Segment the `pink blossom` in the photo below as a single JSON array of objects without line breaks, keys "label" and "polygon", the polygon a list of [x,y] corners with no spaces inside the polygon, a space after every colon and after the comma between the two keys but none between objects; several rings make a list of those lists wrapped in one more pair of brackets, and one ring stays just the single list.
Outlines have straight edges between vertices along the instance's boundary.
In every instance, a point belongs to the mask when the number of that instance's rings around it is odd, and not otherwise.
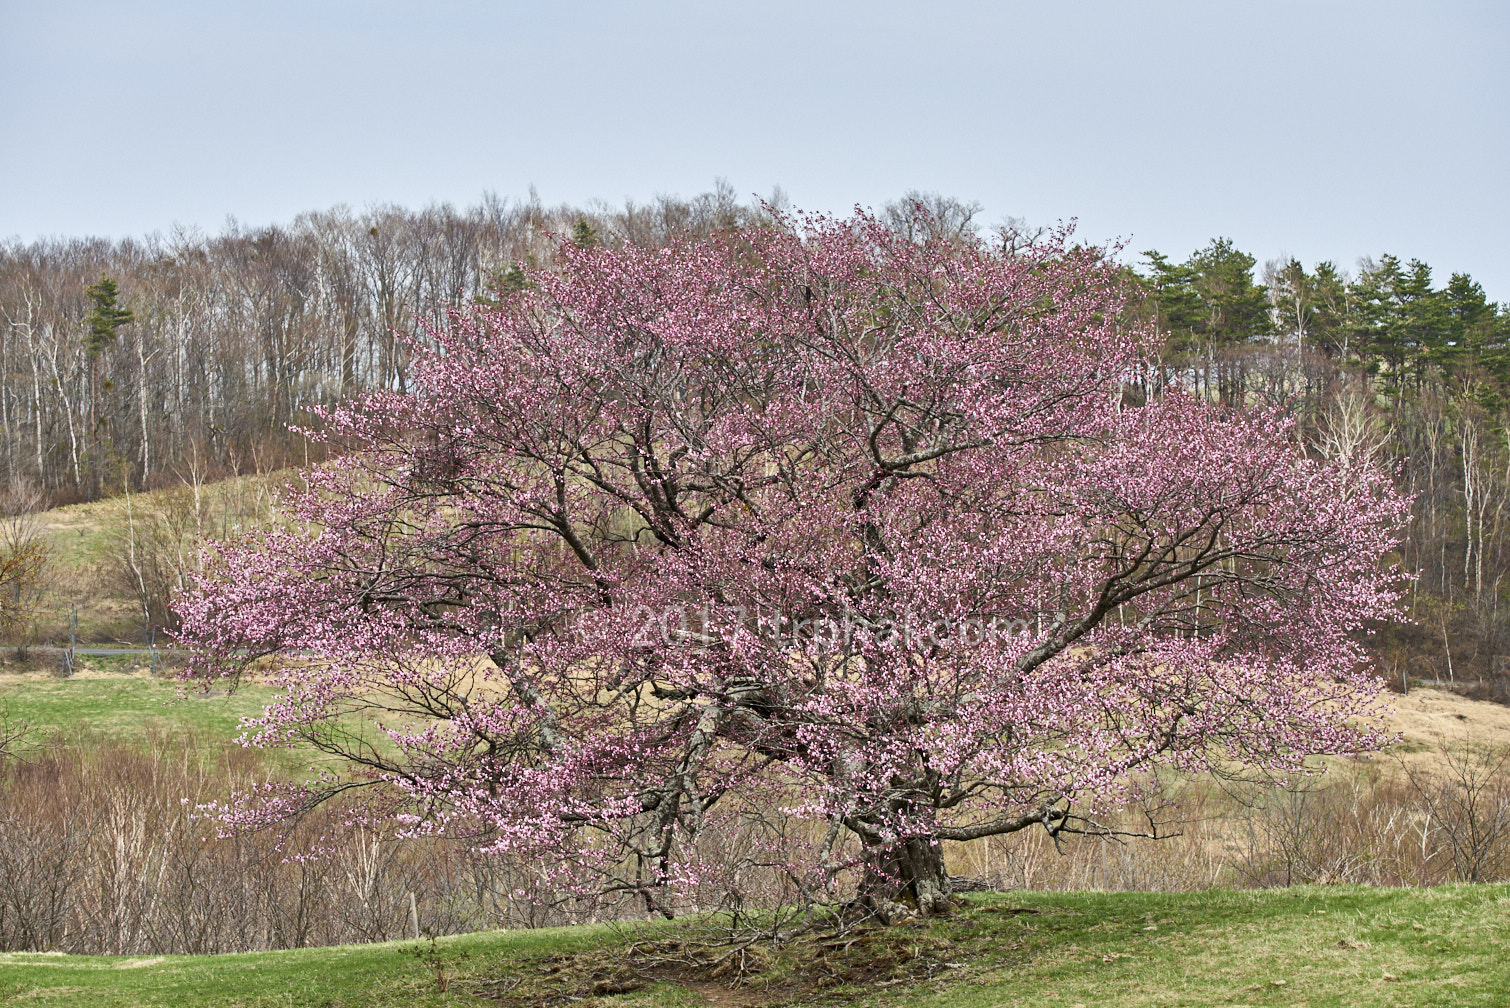
[{"label": "pink blossom", "polygon": [[[481,848],[538,854],[559,886],[634,892],[662,910],[728,868],[698,852],[708,831],[755,830],[752,848],[827,887],[853,868],[928,909],[944,882],[937,844],[1025,828],[1089,829],[1156,767],[1296,770],[1305,756],[1372,749],[1378,686],[1359,641],[1371,623],[1395,616],[1400,576],[1385,565],[1407,507],[1386,476],[1360,463],[1309,459],[1281,409],[1226,410],[1175,390],[1145,404],[1125,404],[1122,384],[1156,343],[1122,315],[1122,275],[1104,251],[1071,245],[1067,232],[1007,253],[979,241],[908,241],[860,215],[780,219],[774,227],[652,249],[560,246],[556,264],[500,306],[459,313],[415,351],[413,394],[379,391],[327,412],[317,436],[339,451],[284,503],[291,527],[212,547],[212,570],[181,603],[184,643],[200,651],[190,675],[216,680],[270,654],[282,699],[247,726],[259,744],[307,744],[356,759],[351,776],[231,806],[228,821],[252,826],[354,785],[403,831],[462,835]],[[814,824],[802,837],[770,825],[771,809]]]}]

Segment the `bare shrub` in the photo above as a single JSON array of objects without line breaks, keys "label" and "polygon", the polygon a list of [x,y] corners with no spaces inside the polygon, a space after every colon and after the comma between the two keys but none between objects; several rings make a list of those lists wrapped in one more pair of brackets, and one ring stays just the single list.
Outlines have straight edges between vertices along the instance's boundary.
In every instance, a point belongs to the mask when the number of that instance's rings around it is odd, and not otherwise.
[{"label": "bare shrub", "polygon": [[40,516],[44,501],[41,490],[29,484],[14,481],[0,492],[0,637],[15,642],[18,659],[25,660],[35,634],[37,609],[45,586],[51,552]]},{"label": "bare shrub", "polygon": [[1301,884],[1432,885],[1452,881],[1493,881],[1510,874],[1510,749],[1474,747],[1464,742],[1440,745],[1430,766],[1418,763],[1343,765],[1326,775],[1303,777],[1283,784],[1191,782],[1181,794],[1182,825],[1178,836],[1158,841],[1051,837],[1044,832],[1029,832],[951,851],[951,870],[991,888],[1188,890],[1223,885],[1267,887]]},{"label": "bare shrub", "polygon": [[957,848],[951,851],[951,871],[963,876],[971,888],[978,886],[1001,890],[1010,889],[1131,891],[1135,890],[1186,891],[1205,889],[1223,883],[1229,874],[1219,845],[1211,842],[1209,824],[1194,818],[1176,834],[1157,840],[1108,836],[1054,837],[1044,830],[1033,830]]},{"label": "bare shrub", "polygon": [[170,605],[175,595],[187,588],[191,577],[200,570],[200,548],[208,538],[230,539],[237,531],[267,522],[275,488],[271,477],[251,476],[203,485],[194,474],[183,482],[148,495],[127,494],[115,502],[113,527],[107,548],[107,575],[113,586],[135,599],[144,627],[174,627],[177,621]]},{"label": "bare shrub", "polygon": [[[283,836],[263,832],[223,837],[197,807],[270,775],[262,752],[180,736],[152,735],[133,748],[89,736],[62,742],[28,738],[12,722],[13,758],[0,758],[0,950],[141,955],[245,951],[459,933],[495,926],[531,927],[643,917],[647,910],[633,894],[589,900],[558,889],[553,866],[482,855],[437,838],[400,838],[349,826],[343,808],[323,806]],[[1219,787],[1212,780],[1185,782],[1179,795],[1184,820],[1177,835],[1158,841],[1067,836],[1031,830],[945,850],[949,868],[961,887],[1186,891],[1222,885],[1263,886],[1314,883],[1406,885],[1505,878],[1510,863],[1510,751],[1459,743],[1442,746],[1438,761],[1354,766],[1286,786]],[[777,800],[767,809],[749,808],[742,828],[722,831],[699,850],[701,888],[686,893],[678,910],[715,911],[742,934],[786,926],[771,908],[842,901],[847,893],[817,864],[809,874],[793,873],[780,849],[813,825],[784,815]]]},{"label": "bare shrub", "polygon": [[1409,841],[1411,814],[1408,797],[1370,773],[1361,771],[1336,777],[1304,778],[1279,787],[1250,787],[1237,794],[1238,804],[1231,817],[1234,836],[1232,867],[1240,881],[1257,886],[1348,883],[1379,885],[1409,884],[1421,877],[1419,858]]},{"label": "bare shrub", "polygon": [[29,759],[0,764],[0,950],[112,954],[210,953],[399,939],[415,933],[447,934],[494,927],[569,923],[573,917],[528,902],[529,866],[463,854],[441,840],[386,837],[345,827],[340,808],[321,809],[284,838],[270,834],[222,836],[197,807],[268,774],[260,753],[231,745],[207,746],[191,737],[155,735],[133,749],[88,736],[34,750]]},{"label": "bare shrub", "polygon": [[[1467,738],[1439,745],[1440,762],[1426,768],[1402,761],[1402,768],[1414,792],[1424,846],[1448,855],[1455,878],[1468,882],[1502,881],[1510,870],[1510,746],[1476,746]],[[1424,843],[1428,836],[1436,840],[1431,844]]]}]

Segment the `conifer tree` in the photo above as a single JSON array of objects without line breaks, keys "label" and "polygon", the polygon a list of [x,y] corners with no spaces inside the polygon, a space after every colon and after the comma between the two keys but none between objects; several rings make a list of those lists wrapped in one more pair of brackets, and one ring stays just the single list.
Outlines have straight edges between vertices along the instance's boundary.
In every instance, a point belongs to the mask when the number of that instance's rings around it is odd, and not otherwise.
[{"label": "conifer tree", "polygon": [[86,289],[86,295],[94,305],[94,312],[85,319],[88,330],[85,341],[88,354],[93,358],[114,342],[118,330],[134,320],[133,312],[119,305],[119,293],[116,281],[103,275],[98,283]]}]

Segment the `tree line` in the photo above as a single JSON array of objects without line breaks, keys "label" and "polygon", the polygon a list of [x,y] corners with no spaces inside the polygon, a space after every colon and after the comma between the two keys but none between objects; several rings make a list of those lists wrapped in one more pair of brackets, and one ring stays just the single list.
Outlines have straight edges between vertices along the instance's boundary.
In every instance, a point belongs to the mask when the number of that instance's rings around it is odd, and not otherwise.
[{"label": "tree line", "polygon": [[1391,255],[1362,259],[1351,273],[1325,260],[1308,268],[1294,258],[1259,265],[1227,238],[1217,238],[1182,262],[1148,251],[1134,279],[1145,295],[1137,310],[1153,317],[1168,335],[1163,356],[1146,383],[1182,381],[1227,404],[1265,399],[1288,402],[1303,433],[1319,456],[1362,455],[1387,460],[1415,502],[1402,557],[1405,568],[1417,575],[1410,597],[1412,623],[1384,629],[1376,644],[1385,671],[1398,685],[1411,676],[1482,683],[1498,700],[1510,699],[1504,659],[1510,646],[1510,616],[1505,605],[1510,569],[1505,532],[1510,512],[1510,306],[1496,305],[1473,277],[1456,272],[1441,284],[1428,264]]},{"label": "tree line", "polygon": [[0,244],[0,469],[43,489],[50,502],[81,500],[179,482],[192,471],[201,476],[274,468],[304,459],[305,441],[290,430],[308,405],[329,404],[366,388],[405,389],[406,337],[418,337],[448,309],[487,294],[489,285],[515,283],[523,268],[546,255],[554,234],[573,234],[584,240],[655,243],[676,230],[740,227],[760,212],[723,187],[702,196],[611,208],[544,207],[537,198],[512,202],[491,197],[463,210],[445,204],[414,211],[388,205],[356,212],[344,207],[300,216],[290,224],[251,229],[233,221],[217,236],[185,230],[124,241],[78,238]]},{"label": "tree line", "polygon": [[[768,206],[721,185],[693,198],[662,197],[646,204],[570,206],[488,196],[474,206],[338,208],[301,215],[289,224],[254,229],[232,221],[215,236],[187,230],[122,241],[82,238],[0,243],[0,470],[31,499],[62,503],[304,462],[312,448],[292,427],[308,421],[305,406],[334,403],[366,388],[407,389],[408,339],[422,339],[447,310],[528,283],[528,270],[546,265],[557,236],[610,245],[663,243],[672,233],[741,228],[768,220]],[[1425,262],[1385,254],[1348,267],[1290,259],[1264,263],[1220,237],[1183,260],[1149,250],[1127,270],[1137,294],[1130,310],[1168,333],[1163,353],[1129,393],[1148,396],[1167,383],[1186,383],[1218,402],[1284,400],[1319,455],[1363,452],[1390,459],[1416,503],[1403,561],[1419,575],[1410,599],[1415,625],[1389,630],[1379,644],[1389,674],[1499,682],[1510,641],[1510,558],[1503,533],[1510,509],[1510,306],[1497,306],[1471,276],[1454,273],[1442,283]],[[883,211],[900,227],[917,226],[906,206],[925,201],[935,227],[958,233],[977,228],[978,204],[912,192]]]}]

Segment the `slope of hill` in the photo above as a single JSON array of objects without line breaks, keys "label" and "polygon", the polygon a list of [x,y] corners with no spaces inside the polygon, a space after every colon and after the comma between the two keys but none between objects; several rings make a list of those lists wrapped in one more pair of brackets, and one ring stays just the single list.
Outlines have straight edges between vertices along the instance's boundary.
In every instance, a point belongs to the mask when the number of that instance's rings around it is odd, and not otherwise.
[{"label": "slope of hill", "polygon": [[50,553],[29,642],[42,646],[67,645],[72,628],[80,645],[141,645],[169,620],[167,608],[175,588],[187,572],[196,568],[200,538],[221,538],[270,519],[270,505],[278,490],[296,475],[290,470],[264,475],[242,476],[194,486],[181,486],[54,508],[27,518],[47,542]]},{"label": "slope of hill", "polygon": [[1393,710],[1387,719],[1388,726],[1401,735],[1400,744],[1392,749],[1405,758],[1424,759],[1438,746],[1466,739],[1478,745],[1493,746],[1510,746],[1510,708],[1496,702],[1471,699],[1445,689],[1416,687],[1407,694],[1391,697]]},{"label": "slope of hill", "polygon": [[0,956],[0,1002],[44,1008],[232,1008],[322,1008],[461,1005],[734,1006],[864,1005],[921,1008],[1006,1008],[1021,1005],[1213,1006],[1217,1005],[1400,1006],[1502,1006],[1510,983],[1510,885],[1394,890],[1341,887],[1177,894],[1015,893],[984,898],[951,920],[811,936],[779,948],[751,948],[741,972],[709,966],[717,953],[682,941],[696,936],[684,927],[662,927],[623,934],[605,927],[482,933],[445,939],[227,956],[120,958],[12,954]]}]

